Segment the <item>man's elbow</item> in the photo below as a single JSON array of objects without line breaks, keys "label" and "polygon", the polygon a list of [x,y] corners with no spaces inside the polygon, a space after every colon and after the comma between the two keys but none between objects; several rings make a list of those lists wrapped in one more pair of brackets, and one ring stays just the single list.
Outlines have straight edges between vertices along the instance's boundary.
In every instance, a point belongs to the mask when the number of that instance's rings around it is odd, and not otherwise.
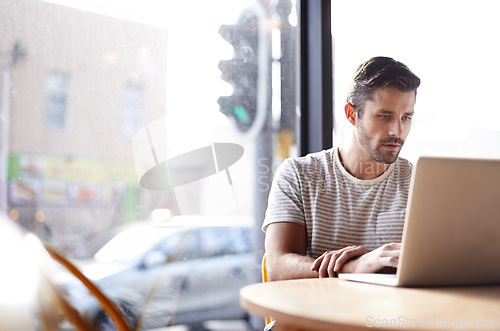
[{"label": "man's elbow", "polygon": [[271,273],[269,276],[268,281],[278,281],[283,280],[285,279],[281,278],[279,273]]},{"label": "man's elbow", "polygon": [[266,253],[265,266],[264,266],[266,271],[267,277],[267,281],[274,281],[281,280],[285,279],[282,276],[283,272],[280,270],[279,265],[279,256],[271,255],[273,254]]},{"label": "man's elbow", "polygon": [[308,258],[295,254],[274,254],[266,257],[266,261],[267,281],[274,281],[294,279],[318,277],[309,271],[310,265],[310,261],[303,261]]}]

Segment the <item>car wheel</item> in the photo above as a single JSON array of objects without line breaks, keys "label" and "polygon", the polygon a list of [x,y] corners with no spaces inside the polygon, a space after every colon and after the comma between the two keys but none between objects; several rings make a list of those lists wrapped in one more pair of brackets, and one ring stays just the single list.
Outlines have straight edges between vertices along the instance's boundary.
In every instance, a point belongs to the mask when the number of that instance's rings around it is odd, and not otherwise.
[{"label": "car wheel", "polygon": [[[116,331],[117,328],[114,322],[107,313],[100,309],[95,316],[93,323],[94,327],[98,330],[103,331]],[[121,306],[121,310],[124,314],[126,320],[130,326],[135,327],[137,319],[131,311],[122,307]]]},{"label": "car wheel", "polygon": [[93,322],[94,327],[98,330],[105,331],[117,330],[114,324],[109,317],[104,311],[100,310],[96,315]]},{"label": "car wheel", "polygon": [[188,326],[188,330],[191,331],[209,331],[209,329],[205,328],[204,324],[202,323],[196,323],[192,324],[189,324]]}]

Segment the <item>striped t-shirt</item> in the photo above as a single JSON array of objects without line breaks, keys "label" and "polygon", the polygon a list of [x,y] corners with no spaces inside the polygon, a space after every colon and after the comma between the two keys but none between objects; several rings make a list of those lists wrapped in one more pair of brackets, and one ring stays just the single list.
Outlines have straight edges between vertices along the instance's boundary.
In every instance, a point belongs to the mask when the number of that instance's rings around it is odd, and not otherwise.
[{"label": "striped t-shirt", "polygon": [[302,157],[286,159],[279,167],[274,177],[269,197],[265,220],[262,227],[265,232],[269,224],[277,222],[293,222],[305,225],[307,236],[307,255],[316,258],[325,251],[338,249],[351,245],[360,245],[372,250],[386,243],[401,241],[412,169],[412,163],[400,157],[378,178],[371,180],[360,180],[348,173],[341,164],[336,147]]}]

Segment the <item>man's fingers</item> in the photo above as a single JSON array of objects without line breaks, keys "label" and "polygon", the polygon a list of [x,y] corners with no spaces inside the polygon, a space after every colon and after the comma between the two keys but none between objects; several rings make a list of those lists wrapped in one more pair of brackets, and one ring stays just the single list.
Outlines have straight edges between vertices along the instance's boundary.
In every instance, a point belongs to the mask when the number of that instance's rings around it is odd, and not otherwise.
[{"label": "man's fingers", "polygon": [[311,267],[311,270],[316,271],[318,270],[326,254],[326,252],[324,253],[314,261]]},{"label": "man's fingers", "polygon": [[388,251],[392,251],[397,250],[398,252],[401,248],[401,243],[388,243],[390,244],[386,244],[382,246],[381,245],[382,250]]},{"label": "man's fingers", "polygon": [[398,267],[399,257],[399,251],[394,251],[393,253],[385,255],[386,256],[381,257],[381,264],[384,266],[397,268]]},{"label": "man's fingers", "polygon": [[368,252],[364,247],[360,246],[351,246],[350,248],[343,251],[342,253],[336,260],[335,266],[334,266],[333,270],[335,273],[339,272],[343,265],[349,260],[355,257],[357,257],[364,254]]},{"label": "man's fingers", "polygon": [[332,258],[331,258],[327,268],[328,277],[335,277],[335,266],[336,266],[338,262],[338,258],[344,254],[345,252],[345,250],[341,252],[339,251],[338,251],[333,254],[332,253]]},{"label": "man's fingers", "polygon": [[400,249],[401,245],[399,244],[388,244],[390,245],[389,250],[384,250],[380,255],[382,262],[383,265],[386,266],[393,267],[397,268],[399,260],[400,253]]},{"label": "man's fingers", "polygon": [[386,267],[390,267],[397,268],[399,260],[400,250],[401,244],[388,244],[384,245],[373,251],[369,254],[365,255],[365,258],[361,266],[362,268],[360,272],[375,272]]},{"label": "man's fingers", "polygon": [[[361,255],[367,252],[367,250],[360,246],[348,246],[341,249],[334,251],[329,251],[324,253],[313,262],[311,269],[319,272],[319,277],[334,277],[336,273],[342,266],[346,261],[353,257]],[[340,263],[337,259],[341,258]]]},{"label": "man's fingers", "polygon": [[323,278],[324,277],[328,277],[329,273],[328,272],[328,267],[332,259],[332,255],[334,254],[327,253],[329,254],[325,254],[325,255],[320,266],[319,267],[318,271],[319,273],[319,277]]}]

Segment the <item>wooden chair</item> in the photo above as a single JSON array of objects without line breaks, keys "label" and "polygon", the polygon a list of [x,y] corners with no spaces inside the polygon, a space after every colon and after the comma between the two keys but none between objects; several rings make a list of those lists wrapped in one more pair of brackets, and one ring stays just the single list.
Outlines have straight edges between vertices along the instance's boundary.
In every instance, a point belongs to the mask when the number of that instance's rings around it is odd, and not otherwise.
[{"label": "wooden chair", "polygon": [[[85,276],[81,272],[74,264],[56,250],[48,245],[44,245],[46,250],[52,258],[63,266],[79,280],[99,302],[102,308],[109,316],[114,323],[118,331],[130,331],[131,329],[121,312],[118,308],[107,296],[103,294],[101,290]],[[83,328],[87,330],[88,325],[84,326],[86,322],[82,321],[79,317],[78,313],[72,309],[66,301],[59,295],[57,295],[58,299],[63,303],[62,306],[64,313],[68,319],[72,321],[79,330]]]}]

